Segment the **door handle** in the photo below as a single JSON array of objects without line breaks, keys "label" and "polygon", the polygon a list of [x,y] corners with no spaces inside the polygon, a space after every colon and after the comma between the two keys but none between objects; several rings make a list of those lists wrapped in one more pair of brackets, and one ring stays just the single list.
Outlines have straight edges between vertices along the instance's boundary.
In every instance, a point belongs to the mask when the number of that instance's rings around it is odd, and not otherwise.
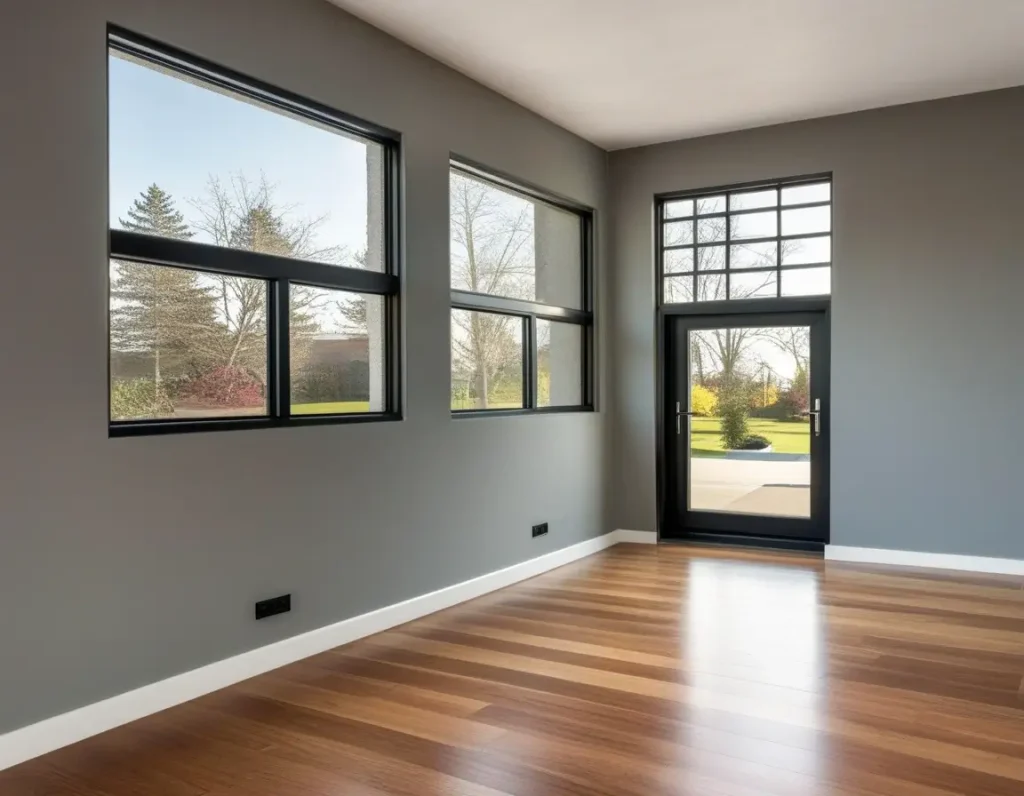
[{"label": "door handle", "polygon": [[677,435],[681,435],[681,418],[684,416],[689,417],[693,416],[693,412],[689,411],[681,411],[681,402],[676,402],[676,427]]},{"label": "door handle", "polygon": [[802,413],[803,416],[813,417],[814,431],[815,436],[820,436],[821,430],[821,403],[820,399],[815,399],[814,406],[814,410],[807,411]]}]

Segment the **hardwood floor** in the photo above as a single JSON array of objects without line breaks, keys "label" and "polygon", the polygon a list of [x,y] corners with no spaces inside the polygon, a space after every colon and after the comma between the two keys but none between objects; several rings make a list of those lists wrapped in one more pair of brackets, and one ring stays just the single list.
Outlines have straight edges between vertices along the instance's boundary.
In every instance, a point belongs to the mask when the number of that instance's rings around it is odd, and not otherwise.
[{"label": "hardwood floor", "polygon": [[795,555],[622,545],[587,559],[467,604],[296,664],[0,773],[2,796],[230,796],[428,794],[539,796],[566,794],[736,796],[855,796],[1022,796],[1024,787],[1024,579],[837,564]]}]

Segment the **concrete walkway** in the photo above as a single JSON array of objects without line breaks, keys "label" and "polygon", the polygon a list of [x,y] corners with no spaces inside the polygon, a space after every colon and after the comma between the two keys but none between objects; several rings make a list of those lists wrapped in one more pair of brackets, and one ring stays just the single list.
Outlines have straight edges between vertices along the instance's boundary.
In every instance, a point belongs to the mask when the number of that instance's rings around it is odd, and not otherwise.
[{"label": "concrete walkway", "polygon": [[810,462],[770,459],[748,460],[721,458],[692,458],[690,464],[690,509],[781,516],[809,517],[810,513]]}]

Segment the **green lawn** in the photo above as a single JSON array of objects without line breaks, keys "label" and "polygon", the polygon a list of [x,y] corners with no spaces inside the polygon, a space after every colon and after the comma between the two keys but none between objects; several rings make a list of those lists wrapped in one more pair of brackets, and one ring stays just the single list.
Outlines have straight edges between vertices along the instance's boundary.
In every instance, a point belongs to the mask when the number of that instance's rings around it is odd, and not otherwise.
[{"label": "green lawn", "polygon": [[369,402],[357,402],[334,402],[299,404],[291,406],[291,415],[339,414],[344,413],[365,413],[371,411]]},{"label": "green lawn", "polygon": [[[783,453],[810,454],[810,426],[808,422],[791,422],[768,419],[752,418],[748,422],[749,433],[763,436],[771,440],[773,452]],[[703,457],[721,455],[724,450],[720,434],[720,419],[716,417],[692,417],[691,422],[691,450],[694,455]]]},{"label": "green lawn", "polygon": [[[523,408],[522,400],[509,402],[493,401],[488,402],[487,410],[510,409],[519,409]],[[451,405],[452,411],[483,411],[468,401],[454,400]]]}]

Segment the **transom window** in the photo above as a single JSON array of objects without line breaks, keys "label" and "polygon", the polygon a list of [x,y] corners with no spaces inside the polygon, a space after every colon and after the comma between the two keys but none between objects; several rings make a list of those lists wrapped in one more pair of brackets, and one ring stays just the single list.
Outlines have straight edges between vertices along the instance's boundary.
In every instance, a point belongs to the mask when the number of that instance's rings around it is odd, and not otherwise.
[{"label": "transom window", "polygon": [[831,293],[831,178],[824,176],[660,197],[658,204],[658,258],[662,304],[827,295]]}]

